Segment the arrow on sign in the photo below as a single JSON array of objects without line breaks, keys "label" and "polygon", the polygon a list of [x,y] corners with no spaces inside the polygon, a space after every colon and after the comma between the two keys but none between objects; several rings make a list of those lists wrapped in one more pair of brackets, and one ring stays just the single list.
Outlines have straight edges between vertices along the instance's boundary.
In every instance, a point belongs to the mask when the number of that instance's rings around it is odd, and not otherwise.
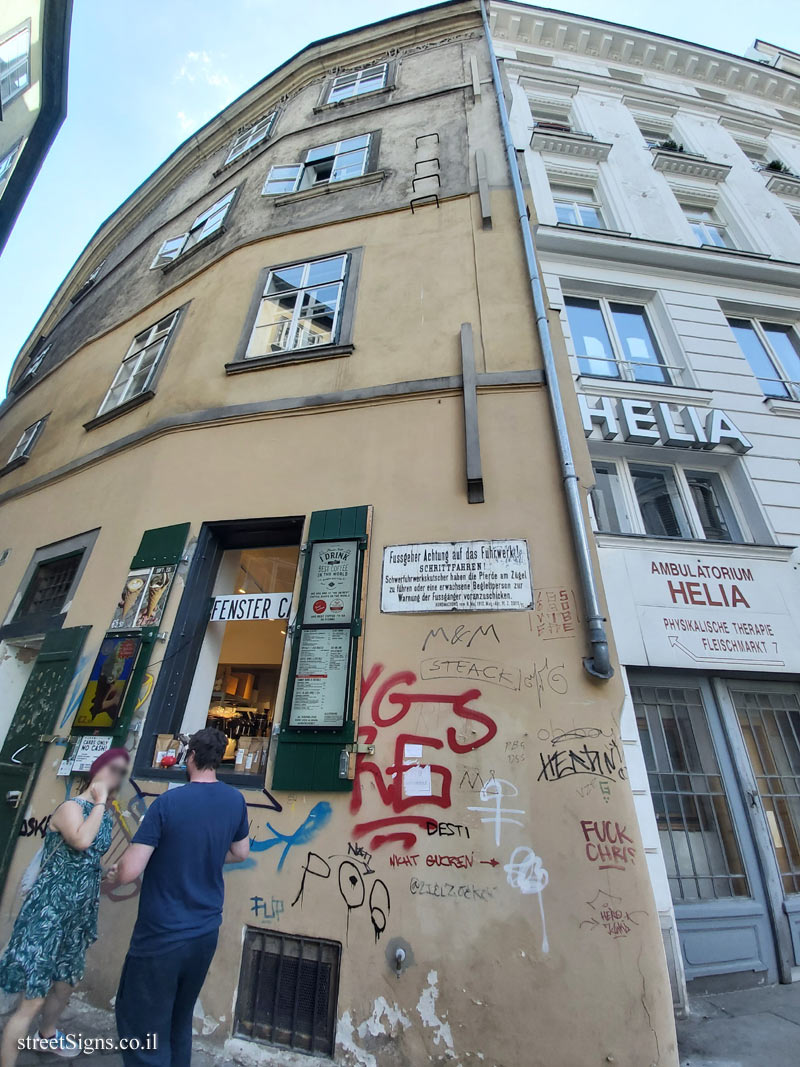
[{"label": "arrow on sign", "polygon": [[478,861],[482,864],[487,864],[496,867],[500,863],[494,858],[487,861]]},{"label": "arrow on sign", "polygon": [[[744,661],[722,656],[707,656],[703,657],[695,655],[689,648],[682,644],[679,637],[672,635],[668,635],[668,639],[671,647],[677,648],[696,662],[717,663],[721,661],[725,661],[733,663],[739,663]],[[752,659],[747,662],[758,663],[765,665],[784,666],[785,661],[777,659]]]}]

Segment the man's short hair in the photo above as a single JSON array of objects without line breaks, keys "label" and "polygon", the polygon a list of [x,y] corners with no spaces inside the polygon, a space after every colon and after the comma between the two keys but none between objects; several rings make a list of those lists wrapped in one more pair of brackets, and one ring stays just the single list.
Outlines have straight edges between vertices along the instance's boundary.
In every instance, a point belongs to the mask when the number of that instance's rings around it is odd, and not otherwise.
[{"label": "man's short hair", "polygon": [[221,762],[228,744],[228,738],[223,732],[215,728],[204,728],[191,735],[186,755],[193,753],[197,770],[212,769],[216,770]]}]

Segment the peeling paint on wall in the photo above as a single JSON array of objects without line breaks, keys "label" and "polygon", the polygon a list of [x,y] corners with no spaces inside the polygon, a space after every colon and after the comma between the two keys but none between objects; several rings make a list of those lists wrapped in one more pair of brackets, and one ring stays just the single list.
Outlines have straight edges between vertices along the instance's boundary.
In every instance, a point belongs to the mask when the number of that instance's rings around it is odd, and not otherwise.
[{"label": "peeling paint on wall", "polygon": [[439,995],[437,971],[431,970],[427,977],[428,984],[423,990],[417,1004],[417,1010],[424,1025],[435,1030],[434,1037],[434,1043],[438,1045],[443,1041],[450,1053],[454,1053],[454,1048],[450,1024],[436,1016],[436,1002]]}]

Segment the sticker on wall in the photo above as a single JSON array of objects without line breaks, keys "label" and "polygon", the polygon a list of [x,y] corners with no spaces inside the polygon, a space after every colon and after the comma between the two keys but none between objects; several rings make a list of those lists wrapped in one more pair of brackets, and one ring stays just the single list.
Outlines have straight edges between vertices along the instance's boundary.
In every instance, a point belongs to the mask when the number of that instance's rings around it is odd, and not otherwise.
[{"label": "sticker on wall", "polygon": [[92,735],[81,738],[71,765],[71,773],[87,773],[95,759],[110,747],[113,739],[109,736],[101,736]]},{"label": "sticker on wall", "polygon": [[115,613],[110,625],[110,630],[126,630],[159,625],[165,606],[168,590],[175,572],[175,566],[160,566],[130,571],[125,582]]},{"label": "sticker on wall", "polygon": [[359,542],[355,540],[332,542],[316,542],[312,546],[305,602],[304,625],[335,624],[347,624],[352,622],[355,598]]},{"label": "sticker on wall", "polygon": [[121,712],[126,691],[132,675],[141,646],[141,638],[137,636],[108,635],[103,639],[75,720],[75,727],[110,729],[114,727]]},{"label": "sticker on wall", "polygon": [[527,541],[520,539],[442,543],[394,545],[384,548],[381,590],[381,611],[387,613],[481,612],[490,611],[528,611],[534,605]]}]

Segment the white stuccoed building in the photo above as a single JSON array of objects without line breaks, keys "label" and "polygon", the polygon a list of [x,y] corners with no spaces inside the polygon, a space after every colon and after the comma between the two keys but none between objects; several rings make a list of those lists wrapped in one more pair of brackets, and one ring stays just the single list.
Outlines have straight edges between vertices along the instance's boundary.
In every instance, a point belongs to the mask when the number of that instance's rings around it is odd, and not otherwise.
[{"label": "white stuccoed building", "polygon": [[614,635],[629,693],[620,726],[678,1006],[689,989],[721,989],[800,977],[800,368],[800,56],[757,41],[744,58],[639,30],[519,4],[491,4],[493,38],[509,94],[512,129],[536,213],[535,241],[551,307],[560,313],[594,468],[590,500]]}]

